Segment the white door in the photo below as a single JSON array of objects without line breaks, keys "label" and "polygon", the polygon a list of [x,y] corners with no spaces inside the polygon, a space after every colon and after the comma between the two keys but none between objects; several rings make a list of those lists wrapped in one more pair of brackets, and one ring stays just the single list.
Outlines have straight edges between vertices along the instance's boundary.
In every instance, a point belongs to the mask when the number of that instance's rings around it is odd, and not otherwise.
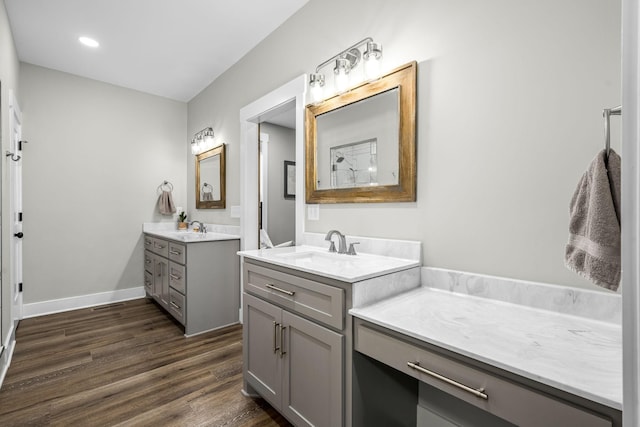
[{"label": "white door", "polygon": [[11,206],[10,211],[12,216],[11,221],[11,250],[12,254],[11,287],[12,306],[11,310],[14,328],[23,316],[22,311],[22,276],[23,272],[22,253],[22,147],[24,141],[21,141],[21,111],[13,94],[11,91],[10,96],[9,110],[10,116],[10,151],[11,155],[7,152],[7,163],[9,166]]}]

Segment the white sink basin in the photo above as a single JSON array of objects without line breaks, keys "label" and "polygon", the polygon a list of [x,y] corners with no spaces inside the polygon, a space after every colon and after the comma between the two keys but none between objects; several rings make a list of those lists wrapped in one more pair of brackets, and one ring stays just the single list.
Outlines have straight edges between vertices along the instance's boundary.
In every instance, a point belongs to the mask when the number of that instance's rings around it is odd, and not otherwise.
[{"label": "white sink basin", "polygon": [[306,252],[298,252],[290,253],[274,254],[274,256],[285,259],[288,259],[297,262],[341,262],[348,261],[345,257],[331,253],[327,253],[315,251],[310,251]]},{"label": "white sink basin", "polygon": [[187,232],[167,232],[166,234],[168,238],[179,240],[187,242],[195,241],[204,240],[207,235],[203,233]]}]

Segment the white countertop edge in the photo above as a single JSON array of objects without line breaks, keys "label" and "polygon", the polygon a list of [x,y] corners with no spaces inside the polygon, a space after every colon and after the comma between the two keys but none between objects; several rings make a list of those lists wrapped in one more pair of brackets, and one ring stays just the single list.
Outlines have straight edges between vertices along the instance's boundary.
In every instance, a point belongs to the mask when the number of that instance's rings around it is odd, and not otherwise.
[{"label": "white countertop edge", "polygon": [[[393,331],[456,353],[478,361],[555,388],[560,390],[618,410],[622,410],[622,401],[617,401],[602,395],[597,394],[590,390],[586,390],[569,385],[534,373],[486,356],[468,350],[421,334],[415,331],[398,326],[391,321],[387,321],[370,313],[375,310],[375,305],[350,309],[349,314],[355,317]],[[427,291],[448,293],[455,297],[464,298],[480,298],[472,296],[457,294],[445,291],[428,288],[420,288],[409,292],[423,292]],[[499,301],[494,301],[498,305],[516,305],[509,303]],[[542,311],[539,309],[523,307],[523,311],[531,310],[536,311]],[[562,314],[554,313],[550,313],[550,315],[564,316]],[[402,310],[399,306],[397,310]],[[595,320],[591,322],[599,322]],[[381,303],[390,301],[387,300]]]},{"label": "white countertop edge", "polygon": [[182,240],[176,237],[171,234],[180,233],[193,233],[188,231],[168,230],[148,230],[143,232],[147,234],[181,243],[183,244],[188,243],[200,243],[216,241],[239,240],[240,236],[230,234],[214,232],[209,233],[205,233],[205,235],[196,239],[190,240]]},{"label": "white countertop edge", "polygon": [[[323,271],[296,265],[279,258],[270,255],[281,253],[306,252],[314,251],[317,252],[327,252],[326,249],[308,245],[302,245],[298,246],[291,246],[279,248],[248,250],[236,252],[240,256],[304,272],[321,276],[340,281],[351,283],[359,282],[368,279],[420,266],[420,261],[360,253],[355,257],[368,258],[386,258],[399,261],[402,265],[387,268],[382,271],[379,270],[368,273],[356,275],[345,275]],[[338,255],[348,257],[351,255]]]}]

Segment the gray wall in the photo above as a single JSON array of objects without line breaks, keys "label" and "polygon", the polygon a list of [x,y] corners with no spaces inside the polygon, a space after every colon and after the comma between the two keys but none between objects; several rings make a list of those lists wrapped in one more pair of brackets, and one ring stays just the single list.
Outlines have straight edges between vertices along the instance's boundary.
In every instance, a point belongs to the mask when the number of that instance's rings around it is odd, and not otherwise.
[{"label": "gray wall", "polygon": [[141,231],[143,222],[176,220],[158,215],[156,207],[158,185],[167,180],[174,184],[173,198],[177,206],[186,205],[186,104],[24,63],[20,67],[21,106],[23,111],[23,135],[29,142],[23,159],[24,221],[24,303],[30,303],[141,286],[143,258]]},{"label": "gray wall", "polygon": [[[15,95],[19,97],[18,87],[19,81],[19,63],[5,8],[4,2],[0,2],[0,71],[1,93],[0,103],[1,151],[3,153],[10,148],[9,132],[9,93],[12,89]],[[1,192],[2,205],[1,220],[1,258],[2,272],[0,293],[1,329],[2,333],[0,338],[4,344],[10,329],[11,317],[11,299],[10,295],[11,291],[10,276],[12,261],[10,254],[9,238],[10,224],[10,207],[8,169],[4,160],[0,165],[0,171],[2,179]]]},{"label": "gray wall", "polygon": [[295,199],[284,199],[284,161],[295,161],[295,130],[268,123],[261,123],[259,132],[269,134],[268,151],[268,217],[267,230],[273,245],[295,240]]},{"label": "gray wall", "polygon": [[[563,256],[567,235],[569,200],[582,173],[603,145],[601,109],[620,104],[620,2],[595,0],[549,0],[535,1],[489,0],[478,2],[467,0],[366,0],[313,0],[189,103],[189,135],[210,123],[229,145],[227,192],[232,205],[239,201],[239,109],[301,74],[313,71],[318,64],[367,35],[383,44],[385,67],[389,69],[413,60],[418,61],[418,184],[417,203],[320,205],[320,221],[306,221],[306,231],[324,232],[335,227],[346,234],[418,240],[423,243],[423,265],[582,287],[592,286],[563,266]],[[619,124],[614,118],[613,148],[619,148]],[[220,213],[219,218],[229,223],[228,214]],[[189,207],[195,197],[189,193]],[[192,169],[188,171],[191,188]]]}]

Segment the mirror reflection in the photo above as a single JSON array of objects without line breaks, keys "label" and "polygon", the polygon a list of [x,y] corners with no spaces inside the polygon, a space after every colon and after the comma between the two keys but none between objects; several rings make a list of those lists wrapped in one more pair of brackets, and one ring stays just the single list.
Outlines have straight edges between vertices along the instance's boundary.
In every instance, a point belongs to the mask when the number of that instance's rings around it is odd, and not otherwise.
[{"label": "mirror reflection", "polygon": [[399,155],[398,144],[399,112],[398,108],[399,98],[399,89],[395,88],[322,115],[316,118],[317,160],[319,166],[317,189],[357,187],[398,184]]},{"label": "mirror reflection", "polygon": [[397,69],[378,80],[364,84],[348,92],[315,105],[308,105],[306,115],[306,199],[308,203],[383,202],[415,201],[415,173],[416,169],[415,146],[415,97],[416,63],[412,62]]},{"label": "mirror reflection", "polygon": [[225,145],[224,144],[200,154],[196,158],[196,209],[210,209],[225,208]]}]

